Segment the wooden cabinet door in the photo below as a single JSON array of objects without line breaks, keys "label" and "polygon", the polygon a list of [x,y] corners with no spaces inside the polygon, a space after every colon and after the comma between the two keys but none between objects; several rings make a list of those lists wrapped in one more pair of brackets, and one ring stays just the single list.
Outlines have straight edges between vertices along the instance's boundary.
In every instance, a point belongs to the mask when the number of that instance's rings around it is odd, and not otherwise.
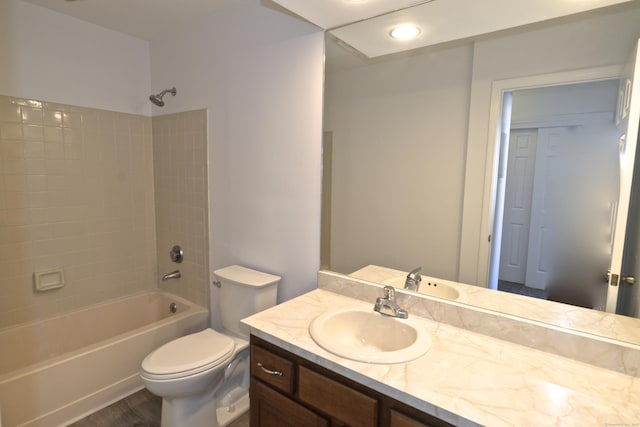
[{"label": "wooden cabinet door", "polygon": [[[415,417],[406,413],[400,412],[394,409],[390,409],[389,413],[390,417],[389,426],[392,427],[453,427],[451,424],[427,414],[421,413],[416,413]],[[409,408],[407,409],[411,410],[413,409]]]},{"label": "wooden cabinet door", "polygon": [[252,377],[250,387],[250,394],[251,404],[250,409],[251,423],[251,427],[328,427],[328,421],[317,414],[307,409],[290,399],[265,385]]},{"label": "wooden cabinet door", "polygon": [[390,427],[429,427],[428,425],[420,422],[401,413],[391,409]]},{"label": "wooden cabinet door", "polygon": [[339,425],[344,425],[352,427],[378,427],[378,401],[371,397],[303,366],[299,366],[298,374],[298,398],[303,402],[326,414]]}]

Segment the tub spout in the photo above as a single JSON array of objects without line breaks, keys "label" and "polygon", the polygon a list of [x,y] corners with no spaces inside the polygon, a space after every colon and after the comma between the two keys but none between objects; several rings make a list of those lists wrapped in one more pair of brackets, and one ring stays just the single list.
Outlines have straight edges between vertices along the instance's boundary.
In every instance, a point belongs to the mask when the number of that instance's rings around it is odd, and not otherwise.
[{"label": "tub spout", "polygon": [[178,270],[173,271],[173,272],[166,274],[162,277],[162,281],[166,281],[172,279],[177,279],[181,277],[181,272]]}]

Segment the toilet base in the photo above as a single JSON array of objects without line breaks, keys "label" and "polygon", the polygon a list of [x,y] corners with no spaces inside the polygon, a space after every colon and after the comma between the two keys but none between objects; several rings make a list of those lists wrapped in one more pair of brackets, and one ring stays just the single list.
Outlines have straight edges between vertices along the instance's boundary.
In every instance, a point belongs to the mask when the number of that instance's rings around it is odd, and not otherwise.
[{"label": "toilet base", "polygon": [[218,423],[220,427],[226,426],[228,425],[244,414],[249,410],[249,395],[247,390],[247,393],[243,395],[235,402],[228,406],[217,409],[217,417]]},{"label": "toilet base", "polygon": [[164,397],[162,403],[161,427],[218,427],[216,413],[216,402],[213,398],[213,393],[207,393],[197,397],[192,396],[185,398],[172,398]]},{"label": "toilet base", "polygon": [[224,427],[234,421],[248,411],[249,407],[249,395],[247,389],[238,399],[227,406],[217,408],[218,400],[213,398],[214,390],[213,393],[207,393],[197,398],[192,397],[186,398],[164,398],[162,404],[161,427]]}]

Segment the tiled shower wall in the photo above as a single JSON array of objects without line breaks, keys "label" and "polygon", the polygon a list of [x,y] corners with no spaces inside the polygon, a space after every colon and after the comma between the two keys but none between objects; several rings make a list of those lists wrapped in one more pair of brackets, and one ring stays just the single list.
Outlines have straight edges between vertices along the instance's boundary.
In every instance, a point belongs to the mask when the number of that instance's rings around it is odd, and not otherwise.
[{"label": "tiled shower wall", "polygon": [[[60,312],[156,286],[156,259],[152,138],[150,117],[0,96],[0,299],[4,308],[0,312],[0,327],[46,317]],[[65,287],[40,293],[34,292],[33,272],[59,269],[64,272]]]},{"label": "tiled shower wall", "polygon": [[[156,204],[157,250],[158,275],[163,275],[178,269],[183,273],[181,279],[159,282],[161,288],[178,295],[205,307],[209,306],[208,192],[207,165],[206,109],[153,117],[153,134]],[[170,249],[178,243],[184,250],[184,261],[180,264],[173,263],[169,255]]]}]

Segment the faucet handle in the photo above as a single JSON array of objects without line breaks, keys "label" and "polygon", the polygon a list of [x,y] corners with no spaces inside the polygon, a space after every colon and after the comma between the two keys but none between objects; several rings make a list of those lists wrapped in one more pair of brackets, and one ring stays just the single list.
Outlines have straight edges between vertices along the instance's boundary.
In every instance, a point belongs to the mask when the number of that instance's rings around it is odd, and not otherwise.
[{"label": "faucet handle", "polygon": [[395,301],[395,288],[391,286],[384,286],[383,290],[384,292],[384,297],[378,297],[374,306],[374,311],[378,312],[384,315],[404,319],[408,318],[408,312],[404,309],[400,308]]}]

